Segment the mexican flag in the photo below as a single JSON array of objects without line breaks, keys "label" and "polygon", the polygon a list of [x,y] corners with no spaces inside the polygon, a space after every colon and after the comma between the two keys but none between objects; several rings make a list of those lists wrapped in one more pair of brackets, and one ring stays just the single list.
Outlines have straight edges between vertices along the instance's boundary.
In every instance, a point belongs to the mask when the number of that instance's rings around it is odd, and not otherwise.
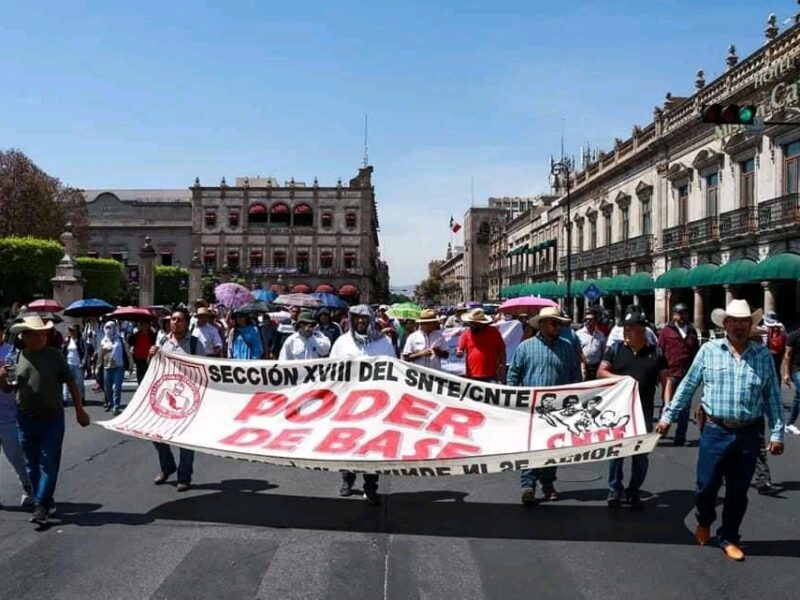
[{"label": "mexican flag", "polygon": [[451,214],[451,216],[449,226],[452,232],[456,233],[461,229],[461,225],[455,221]]}]

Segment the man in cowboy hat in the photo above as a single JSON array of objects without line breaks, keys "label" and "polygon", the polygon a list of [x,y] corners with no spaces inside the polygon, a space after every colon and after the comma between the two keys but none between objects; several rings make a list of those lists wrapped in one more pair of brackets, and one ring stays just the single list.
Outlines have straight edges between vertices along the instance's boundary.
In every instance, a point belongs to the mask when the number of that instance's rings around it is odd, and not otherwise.
[{"label": "man in cowboy hat", "polygon": [[47,524],[48,516],[54,509],[53,497],[58,475],[65,428],[62,385],[66,384],[71,394],[78,423],[84,427],[90,424],[90,419],[83,406],[83,398],[66,361],[61,351],[48,346],[48,335],[53,326],[52,322],[45,322],[38,316],[27,316],[11,327],[11,334],[21,334],[23,349],[19,356],[16,368],[16,384],[10,385],[8,381],[8,371],[4,365],[0,370],[0,386],[5,391],[17,390],[19,440],[25,459],[26,469],[33,488],[35,505],[31,521],[43,525]]},{"label": "man in cowboy hat", "polygon": [[454,314],[449,317],[444,323],[445,328],[460,327],[465,324],[462,321],[462,317],[468,310],[465,304],[462,302],[455,307]]},{"label": "man in cowboy hat", "polygon": [[422,366],[434,369],[441,370],[441,359],[449,356],[448,344],[438,328],[439,324],[435,309],[424,309],[416,321],[419,328],[408,336],[401,354],[404,360]]},{"label": "man in cowboy hat", "polygon": [[505,343],[498,329],[492,326],[492,318],[486,314],[482,308],[476,308],[465,313],[462,319],[468,329],[460,334],[456,355],[460,358],[466,355],[465,366],[466,366],[465,377],[481,381],[494,382],[503,381],[505,377],[506,351]]},{"label": "man in cowboy hat", "polygon": [[780,388],[771,355],[767,348],[750,340],[751,329],[761,318],[761,308],[752,313],[746,300],[732,300],[726,309],[714,309],[711,318],[714,324],[725,330],[725,337],[707,342],[701,348],[656,428],[657,433],[664,435],[679,412],[688,408],[699,385],[703,384],[701,406],[706,416],[699,447],[695,501],[697,512],[696,542],[703,546],[710,540],[710,527],[716,517],[717,495],[724,479],[726,488],[721,527],[716,531],[719,544],[729,558],[741,562],[745,555],[738,545],[740,537],[739,529],[747,508],[747,494],[754,472],[760,444],[759,428],[765,414],[771,429],[768,451],[774,455],[782,454],[784,433]]},{"label": "man in cowboy hat", "polygon": [[329,354],[331,347],[330,340],[322,332],[315,328],[316,322],[313,314],[309,311],[303,311],[299,315],[295,325],[297,331],[287,339],[280,351],[279,360],[309,360],[325,357]]},{"label": "man in cowboy hat", "polygon": [[[529,321],[530,325],[538,331],[537,335],[521,343],[515,352],[509,367],[507,381],[508,385],[530,387],[564,385],[581,381],[580,367],[578,357],[572,344],[560,335],[561,327],[570,322],[569,318],[563,316],[557,307],[545,307]],[[541,484],[544,497],[549,500],[557,500],[557,495],[553,484],[556,479],[556,466],[536,469],[523,469],[520,473],[520,481],[523,492],[521,500],[524,505],[536,505],[535,487],[538,480]]]}]

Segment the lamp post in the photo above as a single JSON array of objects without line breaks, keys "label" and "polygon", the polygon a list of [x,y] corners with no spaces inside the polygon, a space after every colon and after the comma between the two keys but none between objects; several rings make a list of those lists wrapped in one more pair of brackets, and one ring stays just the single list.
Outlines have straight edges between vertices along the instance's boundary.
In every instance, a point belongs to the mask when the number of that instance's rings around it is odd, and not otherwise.
[{"label": "lamp post", "polygon": [[561,178],[565,179],[566,193],[566,230],[567,234],[566,253],[566,312],[571,314],[572,296],[571,290],[572,286],[572,265],[571,261],[572,245],[571,212],[571,199],[570,195],[571,185],[571,174],[574,168],[574,162],[571,158],[564,157],[562,150],[562,155],[559,161],[554,161],[551,156],[551,173],[554,178],[554,188],[559,189],[562,187],[560,183]]}]

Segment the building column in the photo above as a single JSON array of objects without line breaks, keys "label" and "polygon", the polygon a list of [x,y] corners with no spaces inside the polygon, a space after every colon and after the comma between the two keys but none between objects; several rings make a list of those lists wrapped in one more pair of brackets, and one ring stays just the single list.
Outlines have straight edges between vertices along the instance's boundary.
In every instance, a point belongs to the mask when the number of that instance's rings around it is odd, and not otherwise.
[{"label": "building column", "polygon": [[572,296],[572,309],[571,314],[574,322],[580,322],[579,308],[579,304],[577,296]]},{"label": "building column", "polygon": [[704,312],[704,302],[702,289],[698,287],[693,288],[694,294],[694,325],[698,332],[701,332],[705,330]]},{"label": "building column", "polygon": [[197,300],[201,298],[202,292],[202,285],[201,281],[202,269],[202,264],[199,256],[199,252],[196,249],[193,253],[189,266],[189,290],[188,297],[190,306]]},{"label": "building column", "polygon": [[621,296],[618,294],[614,294],[614,298],[615,316],[624,315],[623,311],[622,302]]},{"label": "building column", "polygon": [[732,286],[728,284],[722,286],[725,292],[725,306],[727,307],[728,304],[734,299],[734,295],[732,290]]},{"label": "building column", "polygon": [[634,294],[633,297],[633,304],[636,306],[640,306],[640,299],[638,294]]},{"label": "building column", "polygon": [[760,282],[764,291],[763,304],[763,310],[765,314],[769,312],[775,312],[775,301],[774,294],[772,288],[771,282],[766,282]]},{"label": "building column", "polygon": [[[54,276],[50,280],[53,291],[53,299],[66,308],[73,302],[83,298],[83,281],[81,272],[73,257],[76,253],[76,241],[70,230],[72,225],[67,224],[66,231],[59,237],[64,247],[64,255],[55,268]],[[68,317],[64,317],[64,323],[56,328],[66,335],[66,326],[78,320]]]},{"label": "building column", "polygon": [[141,249],[139,255],[140,260],[139,267],[140,284],[139,297],[139,306],[144,307],[155,304],[154,297],[155,259],[156,253],[151,243],[151,238],[148,234],[145,238],[145,244]]}]

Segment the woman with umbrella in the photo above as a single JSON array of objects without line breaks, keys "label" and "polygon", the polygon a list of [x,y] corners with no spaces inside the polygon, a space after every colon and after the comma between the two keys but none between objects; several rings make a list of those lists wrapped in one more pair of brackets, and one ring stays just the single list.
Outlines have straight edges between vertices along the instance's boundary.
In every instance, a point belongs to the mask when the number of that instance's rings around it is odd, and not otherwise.
[{"label": "woman with umbrella", "polygon": [[264,351],[259,331],[251,322],[247,313],[236,310],[232,312],[235,324],[231,333],[229,348],[229,357],[235,359],[260,359],[264,356]]}]

